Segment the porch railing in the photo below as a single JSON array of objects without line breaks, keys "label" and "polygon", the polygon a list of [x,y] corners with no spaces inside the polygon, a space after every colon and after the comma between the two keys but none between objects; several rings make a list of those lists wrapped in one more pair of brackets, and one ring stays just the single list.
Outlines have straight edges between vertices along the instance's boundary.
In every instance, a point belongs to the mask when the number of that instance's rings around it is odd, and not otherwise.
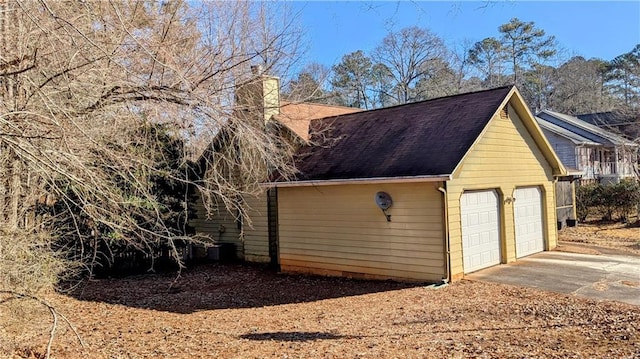
[{"label": "porch railing", "polygon": [[638,176],[639,172],[639,165],[634,163],[610,162],[602,162],[592,167],[587,169],[585,174],[592,174],[596,176],[608,176],[627,177],[631,177]]}]

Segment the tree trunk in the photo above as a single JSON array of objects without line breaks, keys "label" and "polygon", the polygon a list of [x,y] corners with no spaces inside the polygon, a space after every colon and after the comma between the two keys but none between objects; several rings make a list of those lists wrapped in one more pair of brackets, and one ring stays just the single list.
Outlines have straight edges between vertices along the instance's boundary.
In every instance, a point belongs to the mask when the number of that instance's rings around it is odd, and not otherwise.
[{"label": "tree trunk", "polygon": [[19,226],[19,218],[20,198],[22,194],[22,190],[21,171],[22,167],[19,160],[16,155],[12,163],[11,172],[11,182],[9,194],[10,201],[9,210],[9,216],[8,220],[9,228],[13,230],[17,230]]}]

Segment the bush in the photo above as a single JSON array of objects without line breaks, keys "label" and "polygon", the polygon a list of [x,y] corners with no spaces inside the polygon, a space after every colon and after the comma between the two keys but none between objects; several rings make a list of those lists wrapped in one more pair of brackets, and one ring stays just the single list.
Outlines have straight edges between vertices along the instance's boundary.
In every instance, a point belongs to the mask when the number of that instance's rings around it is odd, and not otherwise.
[{"label": "bush", "polygon": [[66,254],[51,247],[52,240],[48,233],[22,230],[17,229],[12,231],[0,228],[0,290],[6,290],[29,295],[38,295],[49,290],[53,290],[58,282],[65,279],[65,275],[72,275],[73,265],[66,260]]},{"label": "bush", "polygon": [[637,211],[637,209],[640,204],[640,184],[636,181],[625,179],[612,186],[610,201],[612,202],[614,211],[617,215],[617,218],[621,220],[626,220],[631,212]]},{"label": "bush", "polygon": [[584,185],[580,185],[576,187],[576,207],[578,219],[582,222],[584,222],[590,213],[590,209],[592,209],[597,205],[596,194],[596,190],[598,187],[598,185],[592,184],[588,184]]},{"label": "bush", "polygon": [[612,184],[595,184],[581,185],[576,188],[576,204],[578,217],[582,222],[591,214],[596,212],[602,214],[602,219],[607,221],[618,220],[626,220],[630,214],[640,205],[640,185],[636,180],[624,179],[618,183]]}]

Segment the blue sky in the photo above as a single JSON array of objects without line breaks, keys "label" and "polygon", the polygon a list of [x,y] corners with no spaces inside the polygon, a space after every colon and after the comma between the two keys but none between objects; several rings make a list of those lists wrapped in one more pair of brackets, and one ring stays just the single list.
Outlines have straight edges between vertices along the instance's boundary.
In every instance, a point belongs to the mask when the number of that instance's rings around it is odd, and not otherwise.
[{"label": "blue sky", "polygon": [[629,51],[640,42],[640,0],[619,2],[607,1],[414,1],[297,1],[290,4],[298,11],[308,47],[303,63],[317,62],[330,66],[338,62],[343,55],[359,50],[367,52],[373,49],[389,31],[415,25],[428,28],[442,38],[450,48],[465,41],[475,42],[487,37],[499,37],[497,28],[515,16],[524,21],[532,21],[549,35],[554,35],[560,45],[568,55],[579,55],[589,58],[595,57],[610,60],[616,56]]}]

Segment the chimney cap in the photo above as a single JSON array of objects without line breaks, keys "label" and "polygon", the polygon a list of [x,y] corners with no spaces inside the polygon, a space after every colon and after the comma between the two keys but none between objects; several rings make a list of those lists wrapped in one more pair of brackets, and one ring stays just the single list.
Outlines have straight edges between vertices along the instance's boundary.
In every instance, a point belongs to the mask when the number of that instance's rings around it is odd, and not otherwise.
[{"label": "chimney cap", "polygon": [[252,64],[251,69],[252,74],[258,76],[263,74],[263,66],[261,65],[253,65]]}]

